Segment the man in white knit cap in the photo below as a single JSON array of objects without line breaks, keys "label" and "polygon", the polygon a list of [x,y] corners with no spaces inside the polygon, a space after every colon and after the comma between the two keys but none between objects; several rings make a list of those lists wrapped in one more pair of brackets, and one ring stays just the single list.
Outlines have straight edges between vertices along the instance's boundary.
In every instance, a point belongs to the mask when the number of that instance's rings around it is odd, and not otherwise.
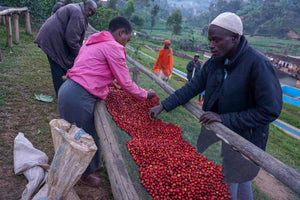
[{"label": "man in white knit cap", "polygon": [[[243,34],[243,25],[240,17],[233,13],[225,12],[216,17],[209,26],[208,32],[209,46],[212,56],[204,65],[200,71],[195,74],[194,78],[181,88],[176,91],[159,105],[150,109],[149,115],[155,119],[163,110],[170,111],[180,105],[182,105],[197,95],[205,90],[205,96],[202,109],[206,112],[200,116],[199,122],[203,125],[197,143],[197,149],[201,154],[210,145],[219,140],[214,133],[206,129],[205,125],[215,122],[221,123],[265,151],[269,129],[269,124],[279,116],[282,106],[282,91],[271,62],[262,54],[250,46]],[[255,178],[260,168],[244,158],[239,152],[235,151],[227,144],[222,141],[223,172],[233,200],[253,200],[253,196],[251,186],[251,180]]]}]

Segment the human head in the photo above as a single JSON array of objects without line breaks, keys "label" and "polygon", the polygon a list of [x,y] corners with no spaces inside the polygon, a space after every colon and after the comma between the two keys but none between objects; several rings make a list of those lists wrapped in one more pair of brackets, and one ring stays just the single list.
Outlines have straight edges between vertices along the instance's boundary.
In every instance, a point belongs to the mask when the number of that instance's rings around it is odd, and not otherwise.
[{"label": "human head", "polygon": [[112,19],[109,24],[108,30],[113,36],[115,40],[119,43],[124,46],[129,42],[132,36],[132,27],[130,23],[126,18],[121,16],[117,16]]},{"label": "human head", "polygon": [[95,14],[97,10],[97,4],[92,0],[88,0],[84,2],[84,6],[85,12],[87,17],[89,17]]},{"label": "human head", "polygon": [[219,15],[213,20],[209,26],[208,33],[208,38],[210,42],[210,43],[209,47],[213,56],[218,57],[226,57],[230,59],[234,57],[237,51],[240,40],[240,37],[243,33],[243,25],[241,20],[236,14],[228,12],[226,12]]},{"label": "human head", "polygon": [[195,54],[194,57],[194,61],[198,61],[199,59],[199,54]]},{"label": "human head", "polygon": [[171,41],[167,40],[165,40],[164,43],[164,47],[165,49],[169,49],[171,45]]}]

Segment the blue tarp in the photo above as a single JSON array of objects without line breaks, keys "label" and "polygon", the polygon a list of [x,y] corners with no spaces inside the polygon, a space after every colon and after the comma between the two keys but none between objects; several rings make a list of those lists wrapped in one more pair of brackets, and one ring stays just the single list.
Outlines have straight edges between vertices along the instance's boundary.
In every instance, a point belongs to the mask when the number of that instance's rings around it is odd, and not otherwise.
[{"label": "blue tarp", "polygon": [[283,95],[283,101],[287,103],[292,104],[296,106],[300,107],[300,100],[295,99],[287,96]]},{"label": "blue tarp", "polygon": [[295,87],[286,86],[282,86],[282,90],[284,94],[291,96],[295,98],[300,97],[300,89],[294,88]]}]

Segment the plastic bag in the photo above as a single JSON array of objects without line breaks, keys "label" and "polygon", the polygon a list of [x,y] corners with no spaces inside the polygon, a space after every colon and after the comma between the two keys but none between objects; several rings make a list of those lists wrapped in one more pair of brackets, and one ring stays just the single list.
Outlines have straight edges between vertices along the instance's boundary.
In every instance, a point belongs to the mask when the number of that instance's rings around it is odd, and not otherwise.
[{"label": "plastic bag", "polygon": [[45,169],[49,168],[47,155],[43,152],[33,147],[32,143],[27,139],[25,138],[24,134],[20,132],[17,136],[14,141],[14,170],[17,175],[24,173],[25,177],[28,179],[28,183],[25,189],[22,194],[22,200],[27,200],[31,198],[31,197],[44,182],[47,176]]}]

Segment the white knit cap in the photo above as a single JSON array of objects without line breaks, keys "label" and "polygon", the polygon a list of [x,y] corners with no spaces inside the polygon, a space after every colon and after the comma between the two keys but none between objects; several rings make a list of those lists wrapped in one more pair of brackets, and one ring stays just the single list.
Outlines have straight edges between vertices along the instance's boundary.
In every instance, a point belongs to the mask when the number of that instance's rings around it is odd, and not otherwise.
[{"label": "white knit cap", "polygon": [[241,20],[239,16],[231,12],[224,12],[217,16],[211,23],[212,24],[221,27],[234,33],[236,33],[240,35],[243,35],[243,25]]}]

